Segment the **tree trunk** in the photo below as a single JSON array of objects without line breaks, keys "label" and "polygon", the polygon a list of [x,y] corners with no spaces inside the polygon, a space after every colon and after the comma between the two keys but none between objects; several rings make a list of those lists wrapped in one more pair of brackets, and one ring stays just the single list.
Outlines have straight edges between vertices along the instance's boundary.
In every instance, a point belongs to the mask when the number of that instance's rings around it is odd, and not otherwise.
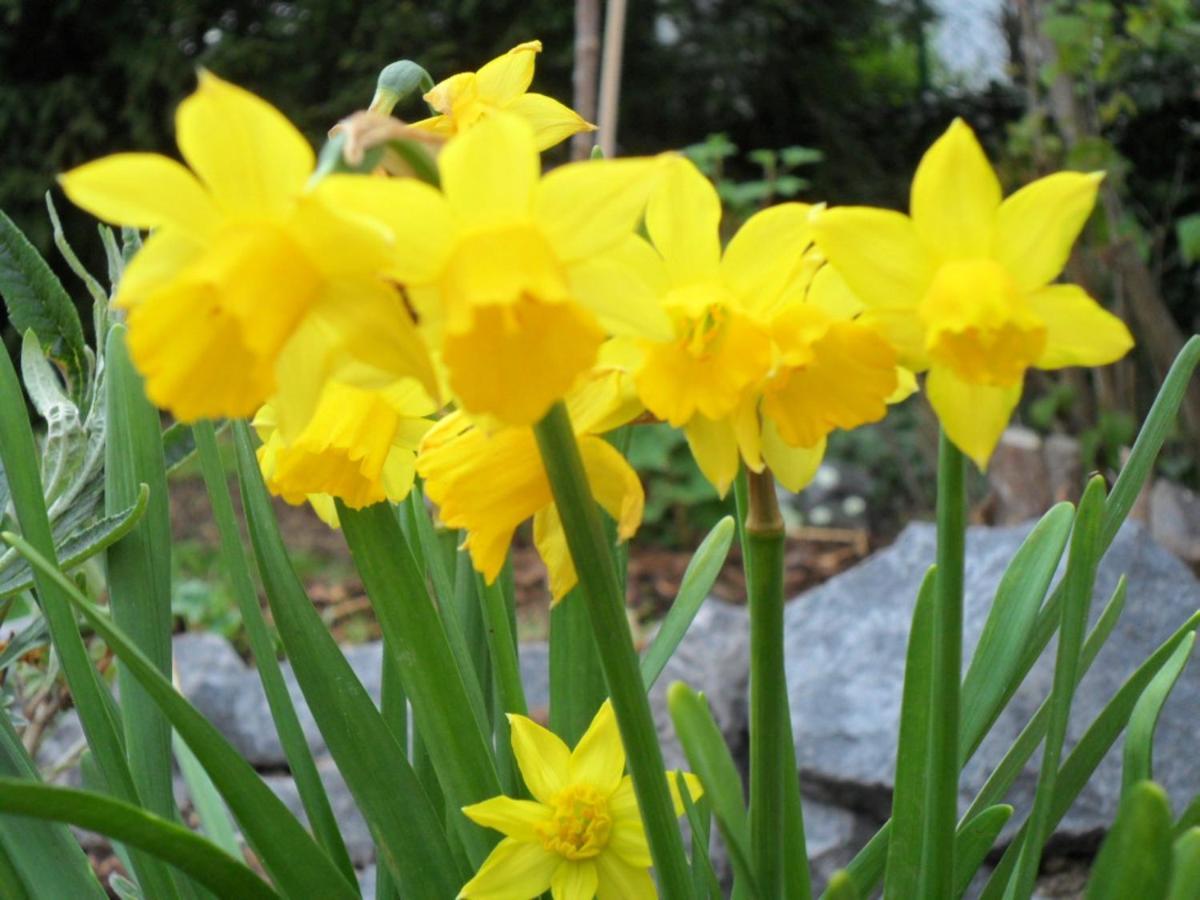
[{"label": "tree trunk", "polygon": [[[576,0],[575,11],[575,35],[573,85],[575,110],[587,121],[594,122],[597,114],[600,41],[600,0]],[[577,134],[572,138],[571,155],[574,160],[588,158],[596,137],[590,132]]]}]

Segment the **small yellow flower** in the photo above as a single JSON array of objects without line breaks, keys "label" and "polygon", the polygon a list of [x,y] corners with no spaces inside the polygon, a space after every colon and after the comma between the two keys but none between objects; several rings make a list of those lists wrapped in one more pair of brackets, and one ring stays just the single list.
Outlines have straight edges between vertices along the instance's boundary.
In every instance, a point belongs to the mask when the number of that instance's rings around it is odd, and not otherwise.
[{"label": "small yellow flower", "polygon": [[628,277],[599,257],[632,234],[661,164],[656,160],[630,159],[585,161],[562,166],[542,177],[532,129],[524,120],[506,113],[496,113],[449,143],[438,159],[442,190],[412,180],[333,175],[322,183],[322,190],[345,208],[387,225],[395,237],[391,275],[402,284],[419,317],[420,326],[445,368],[449,388],[465,411],[511,426],[536,423],[591,365],[606,334],[656,333],[669,328],[659,309],[622,290]]},{"label": "small yellow flower", "polygon": [[[578,580],[532,430],[526,427],[508,427],[491,433],[475,424],[460,410],[437,422],[422,442],[417,462],[428,496],[437,504],[439,517],[447,527],[464,529],[468,535],[463,545],[469,550],[474,567],[491,583],[502,568],[516,528],[532,516],[534,542],[548,570],[553,603],[560,601]],[[597,502],[616,520],[619,540],[627,540],[635,533],[642,520],[645,496],[638,476],[619,452],[594,431],[618,426],[641,411],[621,383],[625,377],[619,366],[599,366],[568,399],[587,478]]]},{"label": "small yellow flower", "polygon": [[[341,334],[341,346],[354,347],[366,337],[392,365],[435,389],[432,366],[396,291],[380,277],[392,256],[388,231],[338,212],[305,187],[314,167],[314,154],[302,135],[275,109],[260,98],[202,71],[197,91],[180,105],[176,119],[177,141],[190,170],[167,156],[124,152],[83,165],[61,176],[62,188],[77,205],[114,224],[155,230],[124,273],[114,302],[127,310],[131,358],[145,377],[148,396],[184,422],[209,417],[248,417],[275,391],[291,389],[277,370],[302,322],[318,318],[328,331]],[[321,366],[321,360],[306,359],[304,365]]]},{"label": "small yellow flower", "polygon": [[917,371],[929,370],[925,390],[949,438],[982,468],[987,462],[1020,397],[1025,370],[1109,364],[1125,355],[1134,343],[1126,326],[1075,285],[1049,283],[1063,270],[1073,244],[1092,211],[1102,173],[1061,172],[1042,178],[1002,200],[1001,186],[972,130],[957,119],[925,154],[913,179],[909,216],[883,209],[848,207],[824,211],[816,224],[816,243],[867,308],[862,318],[880,327],[900,351],[903,363]]},{"label": "small yellow flower", "polygon": [[285,440],[272,403],[261,407],[253,423],[263,443],[257,454],[269,490],[295,506],[308,501],[327,524],[337,527],[334,497],[356,510],[386,500],[398,502],[408,495],[414,481],[416,449],[433,423],[428,417],[436,407],[414,381],[399,382],[384,390],[369,390],[333,381],[326,382],[313,416],[293,440]]},{"label": "small yellow flower", "polygon": [[811,251],[810,206],[798,203],[783,204],[756,214],[737,232],[723,254],[719,234],[721,207],[715,188],[689,161],[674,160],[649,199],[645,224],[653,247],[633,238],[609,255],[635,270],[672,321],[673,334],[665,340],[641,339],[642,361],[633,369],[638,391],[650,412],[684,431],[700,469],[722,495],[727,491],[742,458],[755,471],[768,464],[783,483],[796,491],[811,479],[823,455],[826,435],[836,428],[847,429],[882,418],[898,383],[895,352],[877,332],[857,320],[858,309],[847,305],[832,278],[817,278],[821,259]]},{"label": "small yellow flower", "polygon": [[545,150],[579,132],[592,131],[596,128],[568,107],[545,95],[527,92],[534,74],[535,56],[542,51],[542,43],[538,40],[523,43],[485,65],[476,72],[460,73],[443,80],[423,97],[439,115],[414,123],[416,127],[449,137],[472,127],[492,113],[502,110],[521,117],[533,126],[538,150]]},{"label": "small yellow flower", "polygon": [[[477,824],[501,831],[505,836],[458,895],[473,900],[529,900],[549,890],[555,900],[648,900],[658,895],[650,874],[651,856],[630,776],[624,775],[625,753],[610,702],[606,701],[573,751],[555,735],[524,716],[509,715],[514,755],[533,800],[521,800],[500,796],[464,808],[464,813]],[[703,794],[699,780],[690,773],[668,772],[668,779],[678,816],[684,811],[677,780],[682,778],[693,801]]]}]

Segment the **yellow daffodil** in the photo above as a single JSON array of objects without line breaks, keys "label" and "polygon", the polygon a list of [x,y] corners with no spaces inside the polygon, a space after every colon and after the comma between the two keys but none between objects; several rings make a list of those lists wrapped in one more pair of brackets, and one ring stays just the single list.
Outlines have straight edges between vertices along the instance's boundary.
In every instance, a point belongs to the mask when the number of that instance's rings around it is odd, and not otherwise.
[{"label": "yellow daffodil", "polygon": [[650,412],[683,430],[702,472],[723,495],[735,477],[740,457],[755,471],[768,464],[784,484],[797,490],[811,479],[823,455],[826,435],[836,428],[848,429],[881,418],[898,383],[895,351],[875,330],[860,323],[831,278],[813,280],[822,260],[811,251],[810,206],[791,202],[760,212],[745,223],[722,254],[719,232],[721,208],[714,186],[688,161],[675,160],[649,198],[645,222],[652,246],[633,238],[609,255],[639,273],[671,320],[674,332],[665,340],[639,339],[643,358],[634,370],[638,392]]},{"label": "yellow daffodil", "polygon": [[312,418],[293,440],[287,441],[278,426],[276,411],[272,404],[263,405],[253,423],[263,442],[257,457],[269,490],[295,506],[308,501],[327,524],[337,527],[334,497],[357,509],[387,500],[398,503],[408,494],[414,481],[416,449],[433,422],[428,417],[436,408],[417,384],[410,379],[383,390],[372,391],[334,381],[326,382]]},{"label": "yellow daffodil", "polygon": [[516,116],[497,112],[449,143],[438,159],[442,190],[411,180],[332,175],[321,187],[343,207],[388,225],[395,237],[392,273],[414,306],[421,326],[445,368],[448,385],[463,410],[510,426],[536,423],[594,362],[606,334],[659,333],[670,329],[660,310],[625,289],[632,278],[601,257],[632,234],[661,162],[639,159],[584,161],[563,166],[542,177],[532,127]]},{"label": "yellow daffodil", "polygon": [[[432,366],[395,289],[380,277],[393,257],[387,230],[339,212],[305,186],[314,168],[314,154],[302,135],[279,112],[264,101],[203,71],[197,91],[180,105],[176,119],[177,141],[190,169],[163,155],[125,152],[85,164],[61,176],[62,188],[75,203],[108,222],[154,231],[124,273],[114,302],[128,311],[129,348],[152,400],[185,422],[207,417],[249,416],[276,390],[292,390],[276,370],[299,326],[309,317],[319,318],[347,344],[378,348],[391,366],[434,386]],[[310,359],[305,364],[316,369],[322,361]]]},{"label": "yellow daffodil", "polygon": [[909,216],[883,209],[847,207],[822,212],[816,227],[817,244],[868,309],[862,318],[881,327],[900,351],[905,365],[928,373],[925,390],[950,440],[984,468],[1019,399],[1025,370],[1108,364],[1122,357],[1133,345],[1128,328],[1075,285],[1049,283],[1061,273],[1073,244],[1092,210],[1103,173],[1060,172],[1035,181],[1003,200],[1000,184],[972,130],[957,119],[924,155],[913,180]]},{"label": "yellow daffodil", "polygon": [[[532,800],[523,800],[500,796],[464,808],[464,813],[478,824],[502,832],[505,836],[458,895],[471,900],[529,900],[549,890],[555,900],[641,900],[658,896],[649,872],[651,857],[630,775],[624,775],[625,753],[610,702],[605,702],[573,751],[556,735],[523,716],[509,715],[513,752]],[[682,779],[692,800],[698,799],[703,791],[698,779],[690,773],[668,772],[668,778],[678,816],[684,811],[678,783]]]},{"label": "yellow daffodil", "polygon": [[[520,524],[532,516],[534,542],[548,570],[552,599],[557,604],[578,580],[532,430],[527,427],[510,427],[491,432],[476,425],[460,410],[439,421],[422,441],[417,463],[428,496],[437,504],[439,517],[446,526],[467,531],[466,546],[475,567],[490,584],[502,568],[515,531]],[[621,454],[594,432],[618,426],[642,411],[620,382],[627,377],[616,365],[600,367],[584,379],[568,401],[587,478],[597,502],[616,520],[619,540],[629,540],[640,525],[645,502],[640,479]]]},{"label": "yellow daffodil", "polygon": [[449,137],[469,129],[496,111],[504,111],[522,117],[533,127],[538,150],[544,150],[579,132],[596,130],[594,126],[568,107],[545,95],[528,92],[534,73],[536,55],[542,51],[542,43],[536,40],[520,44],[501,56],[489,62],[476,72],[459,73],[440,82],[423,97],[439,115],[417,122],[413,126]]}]

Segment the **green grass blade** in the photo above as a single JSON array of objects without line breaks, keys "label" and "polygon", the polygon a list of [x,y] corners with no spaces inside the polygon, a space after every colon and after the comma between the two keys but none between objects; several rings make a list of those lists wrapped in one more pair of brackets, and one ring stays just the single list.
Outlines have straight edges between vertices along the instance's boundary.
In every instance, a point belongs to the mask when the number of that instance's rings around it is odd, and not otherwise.
[{"label": "green grass blade", "polygon": [[1152,780],[1153,774],[1153,737],[1160,713],[1178,678],[1186,666],[1197,635],[1193,631],[1179,644],[1174,653],[1150,682],[1135,706],[1126,729],[1123,758],[1122,797],[1139,782]]},{"label": "green grass blade", "polygon": [[691,862],[693,874],[693,891],[697,898],[707,897],[719,900],[721,893],[719,882],[712,864],[708,848],[711,823],[711,813],[705,800],[694,801],[684,778],[678,777],[675,782],[691,829]]},{"label": "green grass blade", "polygon": [[932,710],[930,705],[933,671],[934,610],[936,570],[935,565],[927,571],[920,588],[914,610],[907,648],[892,809],[893,835],[888,850],[884,884],[884,895],[894,897],[915,897],[921,895],[922,863],[926,851],[924,825],[929,812],[926,807],[930,760],[931,720]]},{"label": "green grass blade", "polygon": [[1099,476],[1090,482],[1080,502],[1064,577],[1065,593],[1050,703],[1049,717],[1040,770],[1032,809],[1013,878],[1010,882],[1006,896],[1010,898],[1024,898],[1032,892],[1044,845],[1050,834],[1050,810],[1072,703],[1077,685],[1088,612],[1100,555],[1099,538],[1105,493],[1104,481]]},{"label": "green grass blade", "polygon": [[1200,827],[1200,794],[1197,794],[1192,800],[1180,817],[1175,826],[1175,837],[1177,838],[1191,828]]},{"label": "green grass blade", "polygon": [[[61,824],[24,819],[12,819],[0,816],[0,847],[4,850],[13,871],[8,875],[12,880],[0,881],[7,889],[11,884],[15,896],[20,891],[31,897],[97,898],[102,900],[106,895],[97,881],[86,856],[69,830]],[[37,770],[13,728],[7,713],[0,713],[0,777],[26,780],[35,784],[39,779]]]},{"label": "green grass blade", "polygon": [[[408,730],[407,699],[397,672],[392,652],[385,646],[382,656],[381,689],[380,712],[385,722],[403,750],[408,747]],[[378,866],[376,873],[376,885],[375,900],[400,900],[399,885],[387,866]]]},{"label": "green grass blade", "polygon": [[550,611],[549,676],[551,729],[572,747],[584,734],[607,694],[604,678],[585,600],[576,586]]},{"label": "green grass blade", "polygon": [[[166,679],[171,677],[171,540],[170,515],[158,411],[147,401],[142,381],[129,358],[123,326],[114,326],[108,335],[106,354],[106,384],[105,509],[110,516],[137,502],[143,484],[149,488],[146,513],[129,533],[109,547],[106,554],[109,603],[116,626],[123,630]],[[135,677],[119,662],[117,672],[130,769],[144,808],[166,819],[177,819],[172,787],[171,725]]]},{"label": "green grass blade", "polygon": [[234,822],[213,782],[195,755],[178,734],[173,734],[173,745],[174,755],[187,788],[202,831],[217,846],[232,856],[240,857],[241,851]]},{"label": "green grass blade", "polygon": [[958,844],[956,859],[955,884],[955,897],[962,897],[996,841],[1000,833],[1013,814],[1013,807],[1001,804],[989,807],[960,827],[957,838]]},{"label": "green grass blade", "polygon": [[1172,857],[1172,868],[1170,885],[1165,900],[1196,900],[1198,886],[1200,886],[1200,826],[1189,830],[1175,840]]},{"label": "green grass blade", "polygon": [[197,422],[192,430],[201,468],[220,538],[220,555],[239,609],[251,651],[285,757],[314,836],[348,878],[354,878],[353,867],[330,803],[277,660],[275,644],[265,620],[229,493],[229,486],[213,423]]},{"label": "green grass blade", "polygon": [[[83,731],[111,794],[134,805],[140,801],[125,754],[122,728],[112,698],[93,667],[71,607],[70,596],[53,576],[34,568],[34,582],[69,689],[75,701]],[[7,350],[0,354],[0,454],[20,528],[32,548],[54,562],[55,547],[43,494],[37,452],[22,390]],[[150,857],[138,853],[133,860],[135,873],[144,891],[166,898],[178,896],[168,869]]]},{"label": "green grass blade", "polygon": [[1172,863],[1172,851],[1170,838],[1171,818],[1167,797],[1161,788],[1151,782],[1143,781],[1131,788],[1123,798],[1112,828],[1102,844],[1093,865],[1085,896],[1087,900],[1161,900],[1166,896]]},{"label": "green grass blade", "polygon": [[1007,686],[1024,678],[1020,665],[1032,629],[1070,535],[1075,512],[1069,503],[1060,503],[1047,512],[1022,543],[1004,572],[962,686],[963,708],[961,746],[962,758],[969,758],[1002,710]]},{"label": "green grass blade", "polygon": [[860,895],[851,876],[845,870],[839,870],[831,877],[825,892],[822,896],[830,900],[859,900]]},{"label": "green grass blade", "polygon": [[644,684],[647,690],[652,687],[677,647],[710,591],[723,566],[736,531],[736,527],[732,517],[726,516],[715,525],[694,553],[685,571],[676,596],[668,613],[661,623],[653,641],[643,656],[640,664]]},{"label": "green grass blade", "polygon": [[728,851],[736,876],[735,886],[742,896],[753,898],[759,896],[752,865],[749,823],[743,800],[743,788],[733,759],[703,697],[679,681],[668,688],[668,707],[676,732],[692,770],[700,779]]},{"label": "green grass blade", "polygon": [[287,555],[253,451],[248,426],[240,421],[234,425],[238,469],[247,523],[272,613],[303,693],[333,757],[365,819],[371,826],[382,862],[393,870],[404,896],[425,897],[452,896],[461,885],[463,874],[453,862],[440,817],[421,787],[401,747],[308,598]]},{"label": "green grass blade", "polygon": [[274,793],[218,730],[175,690],[137,646],[112,623],[109,615],[86,599],[65,576],[21,538],[5,533],[0,537],[17,548],[44,574],[54,582],[113,652],[141,682],[167,716],[177,732],[197,756],[241,826],[244,835],[280,889],[286,894],[327,896],[331,898],[353,897],[351,884]]},{"label": "green grass blade", "polygon": [[0,812],[50,821],[64,822],[104,834],[163,860],[222,897],[235,897],[247,900],[279,900],[280,895],[243,863],[200,836],[180,825],[143,809],[97,793],[33,784],[9,778],[0,778]]},{"label": "green grass blade", "polygon": [[[1178,630],[1154,651],[1124,683],[1087,729],[1061,767],[1055,785],[1051,813],[1047,827],[1051,830],[1059,823],[1126,725],[1142,692],[1175,651],[1181,641],[1200,624],[1200,610],[1191,616]],[[1002,894],[1014,867],[1025,826],[1021,830],[1004,853],[979,900],[997,900]]]}]

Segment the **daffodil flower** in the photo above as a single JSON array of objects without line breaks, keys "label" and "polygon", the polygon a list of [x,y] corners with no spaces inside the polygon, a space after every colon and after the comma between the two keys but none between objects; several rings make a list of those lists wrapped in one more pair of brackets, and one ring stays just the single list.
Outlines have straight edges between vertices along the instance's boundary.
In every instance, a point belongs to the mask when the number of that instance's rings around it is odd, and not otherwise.
[{"label": "daffodil flower", "polygon": [[319,318],[349,346],[365,342],[389,359],[390,365],[436,389],[431,362],[395,289],[380,277],[392,258],[389,232],[361,219],[343,215],[305,186],[314,168],[314,154],[302,135],[273,106],[207,72],[201,72],[198,90],[180,105],[175,122],[179,147],[191,170],[165,155],[121,152],[81,166],[61,176],[63,189],[76,204],[108,222],[155,231],[125,270],[114,302],[128,311],[128,346],[151,399],[183,421],[251,415],[273,393],[295,389],[277,371],[292,338],[306,318]]},{"label": "daffodil flower", "polygon": [[607,334],[669,334],[669,324],[659,309],[625,290],[634,279],[602,257],[634,231],[662,162],[650,159],[594,160],[567,164],[542,177],[533,131],[523,119],[498,112],[450,142],[438,157],[441,190],[413,180],[331,175],[321,186],[343,208],[387,225],[395,237],[391,272],[415,307],[421,327],[445,369],[448,387],[466,413],[509,425],[533,425],[592,365]]},{"label": "daffodil flower", "polygon": [[899,383],[894,349],[873,329],[856,320],[858,309],[846,304],[830,278],[816,280],[822,259],[811,252],[810,206],[785,203],[751,216],[722,253],[719,231],[722,207],[714,187],[689,161],[674,160],[649,199],[645,222],[651,245],[633,237],[610,255],[635,270],[670,318],[674,332],[664,340],[638,339],[643,358],[633,371],[639,395],[652,414],[683,430],[701,471],[722,495],[727,491],[742,459],[756,472],[768,464],[783,483],[797,491],[812,478],[823,455],[826,435],[836,428],[848,429],[881,418]]},{"label": "daffodil flower", "polygon": [[1134,343],[1127,327],[1074,284],[1051,284],[1064,267],[1073,244],[1092,211],[1102,173],[1060,172],[1035,181],[1003,200],[998,179],[969,126],[957,119],[924,155],[913,180],[909,216],[881,209],[852,207],[830,209],[821,214],[816,225],[816,243],[868,309],[862,318],[879,326],[899,349],[904,363],[917,371],[929,370],[925,390],[949,438],[982,468],[987,462],[1020,397],[1024,375],[1029,368],[1051,369],[1108,364],[1124,356]]},{"label": "daffodil flower", "polygon": [[[532,516],[534,543],[547,567],[553,603],[559,602],[578,580],[533,432],[529,427],[513,427],[492,431],[480,427],[460,410],[440,420],[427,434],[420,447],[417,464],[427,494],[438,506],[438,516],[447,527],[466,530],[465,548],[469,551],[474,566],[491,584],[504,564],[516,528]],[[619,426],[641,412],[620,365],[602,365],[586,375],[567,401],[587,477],[596,500],[616,521],[619,540],[630,539],[642,521],[644,494],[639,478],[622,455],[596,432]]]},{"label": "daffodil flower", "polygon": [[[524,716],[508,715],[514,754],[532,801],[499,796],[463,809],[471,820],[505,835],[458,896],[472,900],[528,900],[549,890],[555,900],[641,900],[658,896],[650,871],[651,857],[630,775],[624,775],[625,753],[610,702],[606,700],[573,751],[559,737]],[[699,780],[690,773],[668,772],[668,778],[678,816],[684,811],[677,781],[682,779],[692,800],[703,794]]]},{"label": "daffodil flower", "polygon": [[417,122],[412,126],[450,137],[472,127],[494,112],[504,111],[523,118],[533,127],[537,149],[545,150],[580,132],[596,130],[594,126],[568,107],[545,95],[527,92],[534,75],[536,55],[542,51],[542,42],[535,40],[521,44],[486,64],[476,72],[459,73],[439,82],[423,98],[439,114]]},{"label": "daffodil flower", "polygon": [[258,461],[269,490],[294,506],[308,501],[321,518],[332,527],[338,527],[334,498],[340,499],[351,508],[361,508],[383,501],[398,502],[408,495],[414,481],[416,451],[422,438],[434,424],[428,417],[437,409],[417,383],[408,379],[381,390],[369,390],[336,381],[326,382],[313,416],[295,438],[287,441],[279,427],[276,408],[269,402],[260,409],[252,423],[263,442],[258,451]]}]

